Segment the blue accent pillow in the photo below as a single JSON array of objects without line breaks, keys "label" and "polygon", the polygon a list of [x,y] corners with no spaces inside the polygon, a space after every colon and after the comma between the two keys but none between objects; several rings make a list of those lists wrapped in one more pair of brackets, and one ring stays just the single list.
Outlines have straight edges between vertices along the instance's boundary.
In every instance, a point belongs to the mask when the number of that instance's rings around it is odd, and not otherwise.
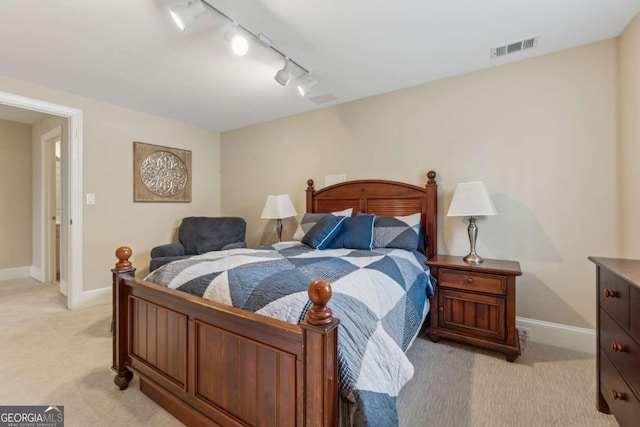
[{"label": "blue accent pillow", "polygon": [[360,249],[371,250],[373,246],[373,237],[374,215],[364,215],[345,218],[341,228],[337,234],[326,248],[333,249],[345,248],[350,249]]},{"label": "blue accent pillow", "polygon": [[[292,240],[297,241],[301,241],[304,236],[317,222],[321,218],[329,213],[305,213],[301,221],[300,222],[296,231],[292,237]],[[341,211],[330,212],[332,215],[350,217],[354,208],[348,208]]]},{"label": "blue accent pillow", "polygon": [[345,216],[336,216],[332,214],[329,214],[322,217],[303,237],[302,242],[303,243],[315,249],[325,249],[330,242],[338,233],[345,219]]}]

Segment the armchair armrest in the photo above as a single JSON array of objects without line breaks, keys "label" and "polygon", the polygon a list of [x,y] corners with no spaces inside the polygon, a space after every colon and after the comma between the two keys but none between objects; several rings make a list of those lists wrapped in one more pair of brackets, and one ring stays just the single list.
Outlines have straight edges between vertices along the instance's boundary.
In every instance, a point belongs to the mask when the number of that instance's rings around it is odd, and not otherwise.
[{"label": "armchair armrest", "polygon": [[151,258],[168,257],[179,257],[185,255],[185,250],[184,246],[180,243],[171,243],[158,246],[153,248],[150,253]]}]

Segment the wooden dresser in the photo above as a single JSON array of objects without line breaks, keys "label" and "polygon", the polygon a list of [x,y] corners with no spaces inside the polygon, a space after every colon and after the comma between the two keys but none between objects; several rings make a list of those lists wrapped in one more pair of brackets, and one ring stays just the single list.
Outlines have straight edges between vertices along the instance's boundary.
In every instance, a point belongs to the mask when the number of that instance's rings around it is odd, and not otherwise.
[{"label": "wooden dresser", "polygon": [[507,360],[513,362],[521,353],[515,322],[516,276],[522,275],[519,262],[487,259],[482,264],[467,264],[460,256],[436,255],[427,261],[432,273],[438,280],[430,311],[431,324],[427,332],[432,341],[437,342],[441,337],[455,340],[491,349],[504,353]]},{"label": "wooden dresser", "polygon": [[640,260],[588,257],[596,264],[597,310],[597,337],[598,341],[597,364],[597,408],[602,412],[614,414],[620,426],[640,426]]}]

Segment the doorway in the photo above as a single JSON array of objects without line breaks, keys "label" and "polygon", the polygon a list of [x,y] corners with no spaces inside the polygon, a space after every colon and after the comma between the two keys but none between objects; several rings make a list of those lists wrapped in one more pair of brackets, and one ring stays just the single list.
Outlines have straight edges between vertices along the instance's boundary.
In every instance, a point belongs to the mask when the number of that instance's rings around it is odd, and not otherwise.
[{"label": "doorway", "polygon": [[[67,119],[66,134],[61,140],[67,142],[61,145],[61,209],[60,232],[61,288],[67,286],[67,308],[72,309],[79,307],[83,302],[82,277],[83,265],[82,238],[82,111],[69,107],[0,91],[0,104],[43,113]],[[51,218],[52,215],[45,217],[48,203],[41,196],[46,192],[41,168],[37,168],[42,179],[34,181],[34,192],[41,195],[33,199],[34,229],[38,231],[33,235],[34,261],[33,271],[41,270],[40,276],[44,276],[45,258],[45,242],[51,240],[47,236],[43,226],[43,218]],[[41,161],[44,153],[38,151]]]},{"label": "doorway", "polygon": [[65,255],[62,251],[61,244],[63,208],[62,200],[66,199],[62,193],[62,126],[58,126],[41,136],[42,154],[42,186],[44,214],[42,216],[42,227],[44,231],[43,252],[43,282],[55,282],[63,295],[68,296],[68,280],[62,276],[62,266]]}]

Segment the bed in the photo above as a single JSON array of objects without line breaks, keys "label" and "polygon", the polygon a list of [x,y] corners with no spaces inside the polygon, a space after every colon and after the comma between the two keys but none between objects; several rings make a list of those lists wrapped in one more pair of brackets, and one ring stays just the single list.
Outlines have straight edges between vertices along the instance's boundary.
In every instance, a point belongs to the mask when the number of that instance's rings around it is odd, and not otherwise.
[{"label": "bed", "polygon": [[[338,309],[340,293],[336,293],[333,306],[331,284],[324,279],[312,280],[307,289],[309,300],[303,311],[303,321],[292,323],[210,300],[162,285],[134,278],[135,270],[129,261],[131,250],[123,246],[116,251],[118,262],[113,270],[113,301],[114,311],[113,368],[116,372],[114,383],[125,390],[135,373],[139,378],[142,391],[187,425],[278,426],[335,426],[339,421],[339,407],[344,399],[339,398],[338,384],[342,377],[338,337],[346,329],[340,327],[340,320],[332,314],[331,306]],[[420,226],[429,240],[425,256],[434,256],[437,246],[436,214],[437,204],[436,173],[430,170],[426,187],[384,180],[361,180],[346,182],[315,190],[313,180],[307,182],[307,213],[329,213],[350,208],[357,212],[393,217],[420,213]],[[281,252],[295,252],[294,260],[311,256],[297,246],[284,244],[277,247]],[[346,325],[350,314],[343,310]],[[411,344],[405,337],[403,347]]]}]

